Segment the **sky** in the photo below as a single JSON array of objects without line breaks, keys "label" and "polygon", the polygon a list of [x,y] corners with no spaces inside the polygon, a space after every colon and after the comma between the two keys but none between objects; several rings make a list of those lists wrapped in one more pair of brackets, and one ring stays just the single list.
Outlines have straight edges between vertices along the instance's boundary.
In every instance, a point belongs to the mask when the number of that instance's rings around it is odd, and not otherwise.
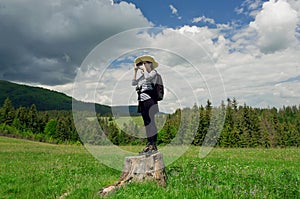
[{"label": "sky", "polygon": [[136,104],[136,93],[131,84],[133,69],[132,63],[137,56],[144,54],[152,54],[159,63],[158,72],[162,74],[166,89],[165,99],[161,104],[162,111],[174,111],[176,108],[204,104],[208,98],[216,105],[228,98],[236,98],[240,105],[246,104],[255,107],[280,107],[288,105],[299,105],[300,89],[300,0],[238,0],[210,1],[198,0],[176,1],[142,0],[112,1],[108,0],[53,0],[49,1],[31,0],[0,0],[0,79],[46,88],[62,92],[81,100],[110,105]]}]

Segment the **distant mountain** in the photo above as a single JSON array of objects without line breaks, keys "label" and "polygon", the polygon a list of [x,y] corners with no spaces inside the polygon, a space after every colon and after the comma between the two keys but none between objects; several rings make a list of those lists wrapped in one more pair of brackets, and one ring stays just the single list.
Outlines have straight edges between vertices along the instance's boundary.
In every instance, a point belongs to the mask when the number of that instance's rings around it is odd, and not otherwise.
[{"label": "distant mountain", "polygon": [[[52,110],[72,110],[72,97],[66,95],[66,94],[38,87],[23,85],[18,84],[2,80],[0,80],[0,105],[1,107],[4,101],[8,96],[12,102],[15,108],[17,108],[21,106],[25,107],[29,107],[34,103],[39,111]],[[95,104],[96,112],[105,115],[111,113],[111,107],[105,105]],[[91,103],[80,102],[78,101],[76,102],[83,105],[83,108]]]}]

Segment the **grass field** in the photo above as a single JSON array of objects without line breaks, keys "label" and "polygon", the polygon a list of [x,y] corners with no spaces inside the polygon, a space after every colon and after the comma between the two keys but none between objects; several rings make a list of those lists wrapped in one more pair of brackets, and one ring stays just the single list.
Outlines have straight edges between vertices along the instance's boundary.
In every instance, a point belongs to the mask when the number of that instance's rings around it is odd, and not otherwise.
[{"label": "grass field", "polygon": [[[300,148],[274,149],[214,149],[206,158],[200,159],[198,155],[199,147],[193,147],[175,162],[166,168],[168,179],[166,188],[162,188],[151,182],[139,184],[131,183],[110,195],[109,198],[225,198],[300,198]],[[0,198],[98,198],[97,193],[99,188],[113,183],[119,178],[121,171],[115,170],[101,164],[81,146],[54,145],[10,138],[0,137]],[[142,147],[136,147],[136,152]],[[130,146],[130,150],[135,147]]]}]

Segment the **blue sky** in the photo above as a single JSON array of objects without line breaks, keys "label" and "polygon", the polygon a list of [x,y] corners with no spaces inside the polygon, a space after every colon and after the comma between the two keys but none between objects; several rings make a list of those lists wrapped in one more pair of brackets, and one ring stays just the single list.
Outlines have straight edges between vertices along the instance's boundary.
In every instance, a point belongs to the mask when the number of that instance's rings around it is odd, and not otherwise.
[{"label": "blue sky", "polygon": [[[21,1],[1,0],[0,8],[0,79],[57,90],[82,100],[111,105],[124,104],[137,104],[134,91],[130,84],[132,76],[132,62],[137,55],[149,53],[156,57],[160,65],[158,69],[166,81],[167,92],[165,101],[160,104],[163,109],[172,110],[179,106],[192,106],[197,99],[199,104],[204,104],[208,98],[216,99],[216,104],[228,97],[237,99],[240,104],[246,103],[251,106],[260,107],[291,105],[299,105],[300,93],[300,0],[219,0],[210,1],[196,0],[192,1],[174,0],[129,0],[125,1],[99,0],[53,0],[49,1],[31,0]],[[83,82],[78,93],[73,92],[79,80]],[[151,31],[145,31],[135,32],[144,27],[152,27]],[[125,101],[112,101],[112,99],[122,99]],[[112,62],[112,67],[104,68]],[[193,100],[189,96],[196,96]]]},{"label": "blue sky", "polygon": [[[145,17],[152,22],[157,26],[178,27],[185,25],[202,25],[213,26],[213,24],[206,22],[193,22],[193,19],[204,16],[215,21],[215,23],[221,24],[225,24],[229,23],[234,22],[244,25],[248,24],[250,20],[254,20],[252,17],[243,13],[238,13],[238,10],[242,8],[248,11],[247,4],[242,0],[225,0],[227,1],[214,0],[210,1],[206,0],[197,0],[199,1],[191,0],[184,1],[180,0],[173,1],[167,0],[168,1],[154,0],[127,0],[126,2],[132,3],[141,10]],[[258,4],[260,7],[263,2],[259,2]]]}]

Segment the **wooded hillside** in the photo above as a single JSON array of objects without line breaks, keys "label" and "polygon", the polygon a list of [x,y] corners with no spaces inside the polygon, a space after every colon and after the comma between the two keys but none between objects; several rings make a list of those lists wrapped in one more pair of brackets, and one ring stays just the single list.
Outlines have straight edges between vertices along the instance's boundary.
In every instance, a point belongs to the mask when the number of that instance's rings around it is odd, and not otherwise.
[{"label": "wooded hillside", "polygon": [[[22,107],[20,106],[29,108],[31,105],[35,104],[36,108],[40,111],[51,110],[72,110],[72,98],[63,93],[42,88],[23,85],[18,84],[2,80],[0,80],[0,104],[3,104],[6,98],[8,98],[11,100],[12,104],[15,108]],[[99,113],[103,115],[111,113],[111,108],[108,106],[97,104],[95,104],[97,113]],[[80,102],[83,103],[85,102]]]},{"label": "wooded hillside", "polygon": [[[164,124],[158,135],[158,145],[164,145],[172,142],[176,144],[192,144],[197,146],[201,146],[206,136],[211,140],[216,139],[215,135],[207,132],[214,132],[220,130],[219,119],[212,114],[225,111],[225,119],[224,124],[221,124],[221,133],[217,140],[217,146],[226,147],[300,147],[300,106],[289,106],[278,109],[274,108],[253,108],[246,105],[238,105],[238,101],[228,99],[227,104],[223,103],[220,107],[212,107],[208,100],[206,106],[178,109],[175,113],[167,115],[158,115],[158,121],[165,120]],[[0,134],[5,135],[27,138],[42,141],[58,143],[63,142],[81,142],[82,138],[85,143],[100,145],[104,145],[108,143],[108,139],[116,145],[128,145],[145,144],[145,139],[138,138],[134,136],[138,134],[138,124],[131,121],[120,128],[113,117],[104,117],[98,114],[96,118],[103,131],[99,132],[93,127],[94,123],[88,117],[80,124],[85,133],[81,134],[81,139],[79,137],[76,131],[71,111],[39,111],[33,103],[29,108],[23,107],[15,108],[8,97],[0,109]],[[83,110],[77,114],[85,114]],[[131,135],[126,134],[131,131]]]}]

